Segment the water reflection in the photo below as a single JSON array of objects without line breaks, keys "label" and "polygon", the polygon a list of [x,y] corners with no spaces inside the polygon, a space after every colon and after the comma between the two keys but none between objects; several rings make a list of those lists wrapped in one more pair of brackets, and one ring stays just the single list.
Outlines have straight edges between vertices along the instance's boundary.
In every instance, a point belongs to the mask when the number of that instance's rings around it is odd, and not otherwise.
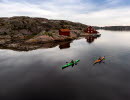
[{"label": "water reflection", "polygon": [[[129,90],[130,84],[130,61],[129,63],[130,55],[130,47],[129,43],[130,39],[130,33],[120,32],[117,33],[108,31],[100,31],[100,33],[103,33],[100,39],[91,45],[86,44],[86,39],[82,39],[73,41],[70,48],[60,50],[58,46],[65,43],[59,43],[55,45],[50,43],[50,44],[43,45],[43,48],[49,48],[51,49],[40,49],[27,52],[19,52],[11,50],[0,50],[0,81],[1,79],[0,86],[0,100],[34,100],[32,99],[41,100],[53,100],[51,99],[58,100],[130,100],[130,88]],[[62,71],[61,66],[65,64],[66,61],[70,61],[72,59],[81,59],[80,63],[74,67],[69,67],[63,70]],[[105,59],[106,64],[98,64],[95,66],[93,66],[94,57],[104,56],[105,55],[113,56]]]},{"label": "water reflection", "polygon": [[[56,42],[41,44],[28,44],[30,45],[26,44],[18,44],[20,43],[11,44],[3,46],[0,45],[0,49],[10,49],[16,51],[29,51],[38,49],[43,48],[43,49],[46,48],[53,48],[59,45],[60,50],[61,49],[65,49],[70,48],[70,42],[71,44],[73,40],[69,41],[61,42]],[[93,41],[99,37],[101,36],[95,36],[89,35],[85,37],[88,43],[90,43],[95,42]]]},{"label": "water reflection", "polygon": [[67,41],[69,42],[64,42],[60,44],[59,43],[59,48],[62,49],[70,48],[70,45],[71,41]]},{"label": "water reflection", "polygon": [[85,38],[87,42],[91,44],[92,43],[93,43],[95,39],[99,38],[101,35],[99,36],[87,35]]},{"label": "water reflection", "polygon": [[30,45],[26,44],[12,44],[4,46],[0,46],[0,49],[8,49],[16,51],[29,51],[38,49],[42,49],[53,48],[59,45],[59,48],[62,49],[70,48],[70,43],[73,41],[68,41],[64,42],[54,42],[42,44],[28,44]]}]

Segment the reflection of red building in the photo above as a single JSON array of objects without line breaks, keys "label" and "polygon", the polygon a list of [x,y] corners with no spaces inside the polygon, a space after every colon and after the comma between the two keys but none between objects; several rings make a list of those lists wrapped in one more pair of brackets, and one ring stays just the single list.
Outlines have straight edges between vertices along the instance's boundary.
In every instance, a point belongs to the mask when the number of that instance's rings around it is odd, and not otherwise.
[{"label": "reflection of red building", "polygon": [[90,43],[94,42],[94,41],[96,38],[92,36],[86,36],[87,42]]},{"label": "reflection of red building", "polygon": [[93,41],[99,37],[96,36],[89,35],[85,37],[88,43],[90,43],[95,42]]},{"label": "reflection of red building", "polygon": [[68,29],[60,29],[59,31],[59,35],[71,36],[70,35],[70,30]]},{"label": "reflection of red building", "polygon": [[96,32],[96,34],[100,32],[96,31],[94,27],[90,26],[89,26],[83,31],[90,34],[95,34]]},{"label": "reflection of red building", "polygon": [[58,46],[60,47],[58,48],[63,49],[70,48],[70,43],[72,42],[64,42]]}]

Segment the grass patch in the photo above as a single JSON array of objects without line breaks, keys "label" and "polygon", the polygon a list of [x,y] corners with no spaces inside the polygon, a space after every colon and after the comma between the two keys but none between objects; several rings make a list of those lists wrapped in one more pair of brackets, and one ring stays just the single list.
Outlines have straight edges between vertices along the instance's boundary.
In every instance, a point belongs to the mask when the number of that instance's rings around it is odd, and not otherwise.
[{"label": "grass patch", "polygon": [[53,37],[53,34],[50,32],[46,32],[42,33],[42,35],[46,35],[50,37]]}]

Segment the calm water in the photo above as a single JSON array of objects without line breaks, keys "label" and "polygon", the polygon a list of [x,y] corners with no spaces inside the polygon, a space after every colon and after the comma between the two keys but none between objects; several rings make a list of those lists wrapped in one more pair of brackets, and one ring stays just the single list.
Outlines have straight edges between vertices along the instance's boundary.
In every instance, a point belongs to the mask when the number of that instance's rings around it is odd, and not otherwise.
[{"label": "calm water", "polygon": [[[25,52],[21,52],[10,50],[0,49],[0,100],[27,100],[31,99],[40,100],[130,100],[130,32],[118,32],[106,31],[100,30],[101,37],[97,38],[88,37],[81,39],[75,40],[69,44],[69,42],[62,45],[51,48],[45,49],[41,49]],[[66,62],[72,60],[80,59],[81,60],[78,65],[73,67],[69,67],[63,70],[59,67],[67,63]],[[97,64],[93,66],[93,61],[100,56],[104,56],[105,55],[106,57],[105,63]]]}]

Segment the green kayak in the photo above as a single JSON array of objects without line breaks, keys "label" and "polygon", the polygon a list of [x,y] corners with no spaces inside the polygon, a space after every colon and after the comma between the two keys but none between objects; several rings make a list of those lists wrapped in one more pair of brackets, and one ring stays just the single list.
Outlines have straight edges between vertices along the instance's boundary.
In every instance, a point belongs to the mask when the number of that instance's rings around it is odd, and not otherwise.
[{"label": "green kayak", "polygon": [[73,62],[75,63],[69,63],[63,66],[61,66],[62,68],[63,69],[67,67],[72,66],[74,64],[75,64],[81,60],[77,60],[75,61]]}]

